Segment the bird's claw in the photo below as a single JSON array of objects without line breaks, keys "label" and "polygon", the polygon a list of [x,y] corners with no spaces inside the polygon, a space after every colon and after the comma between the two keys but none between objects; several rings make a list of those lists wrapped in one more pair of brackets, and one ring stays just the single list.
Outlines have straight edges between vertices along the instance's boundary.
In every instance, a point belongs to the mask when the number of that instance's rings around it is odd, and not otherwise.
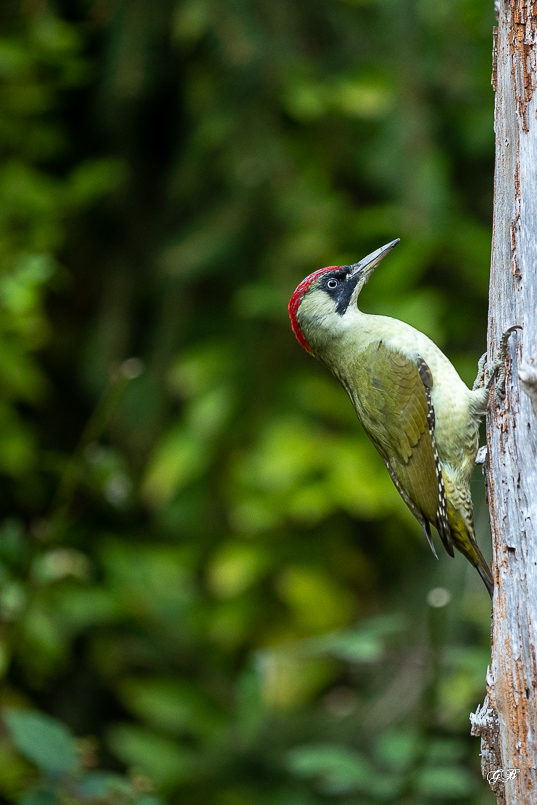
[{"label": "bird's claw", "polygon": [[523,329],[521,325],[513,325],[502,334],[498,351],[495,359],[493,363],[491,376],[488,382],[489,389],[495,380],[495,389],[497,399],[503,400],[505,397],[505,391],[506,373],[505,360],[507,352],[509,337],[514,331]]},{"label": "bird's claw", "polygon": [[523,329],[521,325],[513,325],[502,334],[498,351],[491,367],[489,376],[487,380],[484,380],[488,369],[486,361],[488,356],[485,352],[478,361],[478,373],[473,386],[474,390],[483,387],[489,390],[494,382],[497,399],[503,400],[505,396],[505,390],[506,372],[505,361],[509,338],[514,331]]},{"label": "bird's claw", "polygon": [[513,325],[502,334],[498,351],[492,366],[491,374],[486,387],[490,388],[495,381],[495,390],[497,399],[502,400],[505,398],[505,391],[506,373],[505,360],[507,352],[509,337],[515,330],[522,329],[522,325]]},{"label": "bird's claw", "polygon": [[485,352],[480,358],[478,362],[478,369],[476,378],[473,384],[473,389],[474,391],[481,388],[485,386],[485,377],[486,369],[487,353]]}]

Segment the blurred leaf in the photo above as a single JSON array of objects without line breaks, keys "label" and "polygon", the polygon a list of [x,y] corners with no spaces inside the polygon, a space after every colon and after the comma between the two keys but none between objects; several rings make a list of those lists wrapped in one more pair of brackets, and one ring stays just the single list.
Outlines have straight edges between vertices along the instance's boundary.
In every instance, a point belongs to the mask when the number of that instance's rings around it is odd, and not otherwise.
[{"label": "blurred leaf", "polygon": [[416,756],[419,749],[420,738],[418,732],[407,730],[392,730],[384,733],[380,736],[376,744],[376,753],[380,763],[395,770],[402,771],[408,768]]},{"label": "blurred leaf", "polygon": [[115,600],[113,605],[139,618],[156,616],[174,620],[179,628],[184,629],[186,625],[184,618],[194,598],[195,592],[188,561],[188,555],[183,548],[167,545],[129,545],[110,539],[104,542],[102,553],[111,592]]},{"label": "blurred leaf", "polygon": [[173,430],[169,431],[157,449],[149,466],[144,484],[144,496],[149,504],[156,506],[160,506],[167,503],[174,494],[190,482],[200,477],[206,469],[211,456],[210,447],[202,436],[185,430],[182,425],[178,425]]},{"label": "blurred leaf", "polygon": [[306,411],[323,416],[330,420],[346,425],[357,426],[356,414],[353,408],[349,403],[348,398],[343,388],[334,382],[330,376],[319,373],[313,374],[301,374],[292,378],[292,392],[298,404]]},{"label": "blurred leaf", "polygon": [[421,773],[419,779],[419,790],[431,798],[440,800],[449,797],[453,799],[461,799],[468,796],[475,789],[475,781],[473,775],[467,770],[460,766],[446,766],[441,767],[424,769]]},{"label": "blurred leaf", "polygon": [[303,566],[289,566],[280,576],[278,580],[278,590],[282,598],[292,610],[300,629],[306,631],[320,632],[337,626],[347,621],[354,608],[354,603],[350,592],[332,581],[320,568]]},{"label": "blurred leaf", "polygon": [[116,190],[125,183],[126,175],[125,165],[120,160],[102,159],[83,163],[74,170],[70,177],[70,185],[66,192],[74,204],[87,204],[101,198],[107,193]]},{"label": "blurred leaf", "polygon": [[17,620],[23,610],[27,600],[25,590],[22,584],[15,580],[5,581],[0,590],[0,612],[4,621],[8,621]]},{"label": "blurred leaf", "polygon": [[193,348],[180,356],[181,357],[170,366],[169,379],[171,389],[181,396],[188,397],[205,393],[219,385],[228,378],[234,363],[233,349],[231,344],[220,340],[216,343],[212,341],[198,344]]},{"label": "blurred leaf", "polygon": [[131,787],[127,780],[119,774],[109,772],[91,771],[83,775],[77,783],[77,791],[81,797],[93,799],[104,799],[110,794],[114,793],[119,796],[130,793]]},{"label": "blurred leaf", "polygon": [[289,768],[295,775],[310,778],[315,778],[318,786],[324,793],[333,795],[368,789],[368,782],[375,773],[366,759],[360,754],[342,746],[327,744],[313,744],[295,748],[289,753],[288,760]]},{"label": "blurred leaf", "polygon": [[59,805],[60,801],[54,793],[48,790],[39,788],[35,790],[26,792],[18,802],[21,805]]},{"label": "blurred leaf", "polygon": [[119,724],[109,729],[108,742],[113,752],[124,762],[137,767],[147,774],[158,785],[166,787],[185,782],[191,778],[198,766],[199,760],[191,750],[184,748],[176,742],[163,737],[157,733],[135,725],[125,724]]},{"label": "blurred leaf", "polygon": [[0,277],[0,300],[7,308],[17,314],[24,314],[38,303],[42,284],[51,277],[54,269],[54,262],[49,254],[29,254],[19,256],[18,262],[13,271]]},{"label": "blurred leaf", "polygon": [[29,771],[28,762],[17,751],[6,729],[0,740],[0,791],[11,794],[19,793],[21,788],[20,784],[21,780],[28,779]]},{"label": "blurred leaf", "polygon": [[304,645],[308,652],[319,653],[326,653],[350,662],[374,662],[380,660],[385,653],[385,640],[386,636],[400,632],[404,625],[401,618],[395,615],[380,617],[359,625],[353,630],[343,630],[330,633],[304,641]]},{"label": "blurred leaf", "polygon": [[30,760],[37,764],[41,769],[51,774],[64,774],[74,772],[77,767],[77,759],[75,749],[74,737],[65,725],[45,714],[35,711],[6,708],[2,712],[2,717],[8,728],[17,749]]},{"label": "blurred leaf", "polygon": [[134,805],[164,805],[164,801],[159,797],[153,795],[147,794],[143,794],[143,795],[136,797],[134,801]]},{"label": "blurred leaf", "polygon": [[121,614],[121,609],[111,590],[104,587],[93,587],[87,588],[70,584],[64,585],[56,593],[58,611],[67,626],[75,632],[86,629],[95,624],[106,623],[119,618]]},{"label": "blurred leaf", "polygon": [[217,707],[203,693],[198,686],[191,682],[164,678],[133,680],[124,681],[121,688],[122,697],[128,709],[156,727],[172,733],[185,733],[206,736],[210,736],[222,724],[222,715]]},{"label": "blurred leaf", "polygon": [[175,36],[181,41],[185,42],[198,41],[209,27],[210,21],[210,3],[205,0],[188,0],[176,8],[174,19],[174,26],[173,31]]},{"label": "blurred leaf", "polygon": [[15,518],[9,517],[4,520],[0,527],[0,558],[10,566],[16,566],[25,558],[27,547],[25,540],[25,533],[23,524]]},{"label": "blurred leaf", "polygon": [[208,568],[208,579],[211,590],[220,597],[225,598],[239,595],[252,586],[261,578],[270,564],[270,560],[265,550],[260,546],[235,542],[222,545],[217,553],[213,556]]},{"label": "blurred leaf", "polygon": [[0,471],[7,475],[19,478],[33,468],[36,456],[35,443],[32,433],[26,428],[12,408],[0,401]]},{"label": "blurred leaf", "polygon": [[291,711],[304,706],[317,696],[320,691],[334,675],[334,669],[332,663],[322,659],[304,657],[291,647],[286,651],[284,647],[278,650],[265,650],[259,653],[258,658],[263,703],[270,709],[278,711]]}]

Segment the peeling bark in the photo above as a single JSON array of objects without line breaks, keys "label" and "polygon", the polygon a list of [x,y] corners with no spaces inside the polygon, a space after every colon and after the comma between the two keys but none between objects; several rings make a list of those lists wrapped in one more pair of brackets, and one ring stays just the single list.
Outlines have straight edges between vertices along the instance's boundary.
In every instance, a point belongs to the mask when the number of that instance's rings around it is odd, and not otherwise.
[{"label": "peeling bark", "polygon": [[529,397],[531,402],[533,412],[536,418],[537,416],[537,368],[535,358],[530,358],[528,362],[522,362],[518,375],[521,386],[523,390]]},{"label": "peeling bark", "polygon": [[[529,364],[537,349],[537,94],[537,0],[500,0],[496,4],[499,24],[495,34],[493,83],[496,94],[495,116],[496,154],[494,216],[488,339],[490,361],[495,353],[503,331],[515,324],[522,324],[524,329],[511,336],[507,361],[506,397],[502,400],[492,393],[487,426],[488,456],[485,473],[491,520],[495,589],[493,605],[491,663],[487,680],[488,699],[473,717],[472,732],[482,737],[482,768],[485,778],[494,768],[505,771],[492,786],[499,804],[524,805],[537,802],[537,423],[530,396],[523,391]],[[518,368],[525,354],[525,366]],[[510,775],[506,771],[518,770]]]},{"label": "peeling bark", "polygon": [[488,781],[497,798],[498,805],[506,805],[504,783],[500,775],[496,775],[497,770],[502,769],[498,715],[496,711],[491,707],[488,694],[482,706],[478,706],[475,714],[471,714],[470,718],[472,726],[471,734],[481,738],[482,775]]}]

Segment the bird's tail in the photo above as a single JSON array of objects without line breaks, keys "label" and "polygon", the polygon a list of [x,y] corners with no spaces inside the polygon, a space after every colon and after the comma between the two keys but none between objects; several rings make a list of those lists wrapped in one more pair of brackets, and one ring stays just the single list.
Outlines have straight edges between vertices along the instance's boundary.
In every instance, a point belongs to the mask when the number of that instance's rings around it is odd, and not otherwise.
[{"label": "bird's tail", "polygon": [[492,600],[493,596],[494,584],[492,575],[490,569],[484,559],[479,550],[478,552],[480,556],[481,562],[475,565],[476,569],[488,590],[489,594]]},{"label": "bird's tail", "polygon": [[453,544],[474,566],[482,579],[492,600],[494,585],[492,574],[489,566],[481,552],[475,538],[472,513],[470,506],[466,506],[465,516],[458,510],[448,503],[448,512],[449,522]]}]

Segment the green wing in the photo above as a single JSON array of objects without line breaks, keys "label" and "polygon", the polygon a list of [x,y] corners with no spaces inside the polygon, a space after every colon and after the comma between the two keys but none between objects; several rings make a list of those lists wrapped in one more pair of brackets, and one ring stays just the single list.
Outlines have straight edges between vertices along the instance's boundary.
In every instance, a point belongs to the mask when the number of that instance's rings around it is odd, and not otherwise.
[{"label": "green wing", "polygon": [[435,552],[430,536],[429,523],[436,526],[447,552],[453,557],[453,548],[448,520],[446,499],[439,462],[434,442],[434,411],[430,396],[433,380],[428,366],[420,357],[412,360],[389,348],[381,342],[370,347],[358,357],[353,369],[355,381],[353,390],[348,389],[364,428],[384,460],[395,486],[424,529],[431,548]]}]

